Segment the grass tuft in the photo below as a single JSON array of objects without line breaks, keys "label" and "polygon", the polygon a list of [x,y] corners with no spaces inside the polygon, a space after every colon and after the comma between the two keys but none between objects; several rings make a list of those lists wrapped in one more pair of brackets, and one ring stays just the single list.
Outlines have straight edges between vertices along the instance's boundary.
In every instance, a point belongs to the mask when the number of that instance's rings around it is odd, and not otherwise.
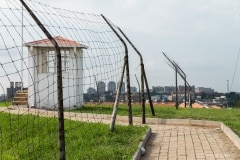
[{"label": "grass tuft", "polygon": [[12,105],[12,101],[2,101],[4,102],[0,102],[0,107],[7,107]]},{"label": "grass tuft", "polygon": [[[140,141],[147,129],[147,127],[117,126],[113,132],[109,132],[109,125],[100,123],[89,123],[69,120],[65,120],[65,126],[66,156],[68,160],[83,159],[131,159],[137,148]],[[4,159],[9,160],[14,159],[38,159],[42,160],[51,159],[59,159],[58,144],[58,122],[56,118],[50,118],[38,117],[31,115],[14,115],[6,113],[0,113],[0,122],[1,120],[0,129],[0,159]]]}]

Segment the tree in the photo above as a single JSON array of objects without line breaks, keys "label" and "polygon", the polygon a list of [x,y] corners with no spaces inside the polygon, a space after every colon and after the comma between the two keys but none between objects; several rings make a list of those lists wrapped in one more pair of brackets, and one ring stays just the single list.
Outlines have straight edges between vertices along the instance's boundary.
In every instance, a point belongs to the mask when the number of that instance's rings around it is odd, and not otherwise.
[{"label": "tree", "polygon": [[232,106],[240,108],[240,100],[239,95],[235,92],[229,92],[231,93],[226,93],[226,97],[228,100],[229,107],[230,106]]},{"label": "tree", "polygon": [[207,97],[205,92],[201,92],[201,99],[206,99]]}]

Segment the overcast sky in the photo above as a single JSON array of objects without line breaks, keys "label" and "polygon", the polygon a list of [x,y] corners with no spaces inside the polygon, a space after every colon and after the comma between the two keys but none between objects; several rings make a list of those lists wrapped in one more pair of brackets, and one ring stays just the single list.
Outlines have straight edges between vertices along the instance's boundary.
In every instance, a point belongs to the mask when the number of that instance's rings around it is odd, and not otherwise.
[{"label": "overcast sky", "polygon": [[142,53],[150,85],[174,85],[174,74],[171,69],[167,64],[162,54],[162,50],[180,65],[187,75],[189,83],[198,87],[210,87],[218,91],[223,92],[227,92],[227,80],[229,80],[229,88],[232,91],[240,91],[240,63],[238,65],[234,79],[234,70],[239,52],[240,44],[240,0],[100,0],[67,0],[58,0],[58,2],[54,1],[45,1],[44,3],[58,7],[83,12],[98,14],[103,14],[115,24],[122,28],[138,49]]},{"label": "overcast sky", "polygon": [[[229,87],[230,91],[236,91],[240,92],[240,64],[236,63],[239,52],[240,44],[240,0],[100,0],[40,0],[38,1],[56,7],[74,11],[104,15],[123,30],[143,55],[149,86],[153,86],[174,85],[174,72],[167,64],[162,53],[163,51],[170,57],[179,64],[187,75],[187,79],[191,85],[198,87],[210,87],[220,92],[227,92],[227,80],[229,80]],[[136,70],[136,65],[130,68],[132,75]],[[236,64],[238,65],[235,76],[234,71]]]}]

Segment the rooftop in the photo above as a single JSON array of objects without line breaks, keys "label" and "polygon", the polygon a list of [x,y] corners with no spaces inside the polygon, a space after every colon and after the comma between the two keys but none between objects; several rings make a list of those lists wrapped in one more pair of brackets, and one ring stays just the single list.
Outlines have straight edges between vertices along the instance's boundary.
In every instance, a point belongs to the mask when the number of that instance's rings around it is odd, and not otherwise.
[{"label": "rooftop", "polygon": [[[75,41],[71,40],[68,39],[60,36],[57,36],[53,38],[55,39],[55,40],[59,46],[60,47],[74,47],[83,48],[87,49],[88,47]],[[52,43],[49,39],[43,39],[41,40],[34,41],[26,43],[25,42],[25,46],[30,47],[30,46],[41,47],[54,47]]]}]

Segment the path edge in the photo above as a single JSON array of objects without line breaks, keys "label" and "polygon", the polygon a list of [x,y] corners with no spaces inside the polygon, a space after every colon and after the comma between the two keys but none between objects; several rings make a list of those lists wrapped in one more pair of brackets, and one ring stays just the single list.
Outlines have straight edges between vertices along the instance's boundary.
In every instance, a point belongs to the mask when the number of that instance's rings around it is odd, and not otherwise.
[{"label": "path edge", "polygon": [[139,143],[138,148],[134,155],[133,156],[132,160],[140,160],[142,155],[143,153],[144,155],[145,150],[145,146],[148,141],[150,136],[151,136],[152,131],[151,128],[148,128],[145,135],[143,137],[141,142]]}]

